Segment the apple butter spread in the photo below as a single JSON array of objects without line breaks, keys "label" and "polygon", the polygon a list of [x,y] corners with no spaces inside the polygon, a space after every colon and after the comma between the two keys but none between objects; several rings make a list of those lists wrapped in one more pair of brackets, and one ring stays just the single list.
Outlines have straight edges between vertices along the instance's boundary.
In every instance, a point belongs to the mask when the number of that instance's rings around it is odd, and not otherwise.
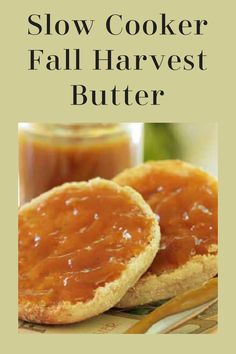
[{"label": "apple butter spread", "polygon": [[24,203],[57,185],[73,181],[86,181],[91,178],[98,177],[109,179],[113,177],[124,169],[133,166],[137,161],[137,149],[128,130],[117,124],[80,124],[76,125],[42,124],[33,124],[23,123],[19,130],[19,162],[20,204]]},{"label": "apple butter spread", "polygon": [[[161,231],[161,241],[160,248],[148,272],[158,275],[166,271],[173,270],[186,263],[192,256],[208,254],[213,245],[217,245],[217,228],[218,224],[217,195],[217,182],[211,177],[199,169],[186,167],[186,164],[177,161],[169,162],[166,170],[163,162],[150,164],[150,170],[140,178],[129,180],[127,184],[140,192],[157,216]],[[122,178],[122,185],[126,181]],[[116,180],[119,184],[119,176]]]},{"label": "apple butter spread", "polygon": [[130,198],[127,192],[88,183],[82,189],[74,184],[61,187],[28,207],[20,209],[19,215],[19,297],[21,302],[28,301],[49,305],[64,301],[68,301],[72,303],[85,302],[92,299],[97,288],[117,279],[126,267],[131,258],[141,253],[150,241],[150,231],[153,224],[153,219],[147,216],[140,206]]}]

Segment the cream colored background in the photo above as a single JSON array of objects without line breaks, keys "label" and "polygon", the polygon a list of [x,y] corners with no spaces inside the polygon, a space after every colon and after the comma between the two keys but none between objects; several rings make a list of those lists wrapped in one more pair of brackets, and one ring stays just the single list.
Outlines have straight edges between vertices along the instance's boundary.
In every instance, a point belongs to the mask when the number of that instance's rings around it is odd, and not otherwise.
[{"label": "cream colored background", "polygon": [[[3,109],[1,135],[1,229],[2,233],[1,282],[1,345],[6,353],[66,353],[70,352],[89,353],[148,353],[161,351],[167,353],[197,353],[231,351],[233,347],[233,336],[235,307],[232,302],[235,298],[234,262],[235,242],[234,232],[235,206],[233,192],[235,188],[235,127],[233,108],[235,90],[231,82],[233,75],[233,1],[188,0],[172,1],[102,1],[52,1],[48,0],[15,2],[11,0],[3,3],[1,14],[3,23],[1,34],[5,49],[1,51],[2,63],[1,67],[4,77],[1,108]],[[55,336],[17,335],[17,149],[17,121],[62,121],[67,119],[73,121],[184,121],[219,122],[219,136],[220,224],[220,326],[218,335],[158,336],[87,336]],[[182,72],[141,72],[111,73],[83,71],[79,73],[58,72],[54,73],[44,72],[33,73],[27,71],[27,49],[37,47],[51,48],[52,52],[58,47],[70,47],[75,45],[85,49],[101,47],[114,47],[128,53],[150,52],[198,52],[203,48],[208,54],[208,71],[203,73],[198,71],[186,73]],[[123,13],[128,18],[136,17],[145,19],[163,11],[173,17],[208,18],[209,24],[205,37],[167,38],[139,36],[135,38],[111,38],[106,35],[102,27],[103,20],[113,12]],[[122,87],[128,82],[135,88],[165,88],[166,94],[160,107],[87,107],[70,107],[68,103],[70,94],[67,84],[85,81],[87,85],[99,88],[102,84],[108,88],[115,82]],[[96,18],[97,31],[86,40],[70,37],[29,38],[26,34],[27,30],[27,18],[29,14],[50,12],[61,18]]]}]

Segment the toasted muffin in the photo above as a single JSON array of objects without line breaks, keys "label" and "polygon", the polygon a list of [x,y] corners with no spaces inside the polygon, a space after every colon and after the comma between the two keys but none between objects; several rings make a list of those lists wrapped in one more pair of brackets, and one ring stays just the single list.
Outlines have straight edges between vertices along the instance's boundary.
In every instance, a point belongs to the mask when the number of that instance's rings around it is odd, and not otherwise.
[{"label": "toasted muffin", "polygon": [[217,203],[218,185],[216,179],[200,169],[182,161],[172,160],[148,162],[124,171],[115,177],[114,181],[123,186],[130,186],[139,192],[155,213],[160,225],[161,233],[161,241],[159,250],[153,262],[147,271],[127,293],[117,305],[119,307],[130,307],[158,301],[164,299],[170,298],[183,292],[199,286],[217,274]]},{"label": "toasted muffin", "polygon": [[77,322],[97,315],[113,307],[136,282],[147,269],[153,260],[158,249],[160,237],[159,227],[154,214],[138,193],[130,188],[120,186],[114,182],[96,178],[88,182],[68,183],[46,192],[20,208],[19,215],[19,318],[26,321],[49,324],[61,324]]}]

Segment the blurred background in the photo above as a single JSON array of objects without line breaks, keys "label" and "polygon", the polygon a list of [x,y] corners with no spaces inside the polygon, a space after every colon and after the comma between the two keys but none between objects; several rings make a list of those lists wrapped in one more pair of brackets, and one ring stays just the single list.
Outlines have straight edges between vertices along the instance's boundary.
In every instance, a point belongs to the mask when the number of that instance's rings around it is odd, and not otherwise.
[{"label": "blurred background", "polygon": [[143,161],[169,159],[181,159],[202,168],[211,174],[217,176],[217,124],[213,123],[200,124],[196,123],[114,123],[74,124],[66,123],[62,124],[40,123],[19,123],[18,129],[19,183],[19,200],[21,205],[49,189],[66,182],[77,181],[84,181],[98,176],[103,178],[110,179],[125,169],[137,165]]},{"label": "blurred background", "polygon": [[144,160],[146,161],[150,160],[169,159],[181,159],[201,167],[213,175],[217,176],[218,172],[218,154],[217,131],[217,123],[211,123],[199,124],[197,123],[146,123],[144,126]]}]

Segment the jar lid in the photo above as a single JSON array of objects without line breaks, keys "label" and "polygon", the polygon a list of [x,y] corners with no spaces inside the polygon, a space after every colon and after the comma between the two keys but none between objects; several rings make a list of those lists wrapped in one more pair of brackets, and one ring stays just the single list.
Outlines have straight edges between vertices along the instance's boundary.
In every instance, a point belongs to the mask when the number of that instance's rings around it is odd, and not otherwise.
[{"label": "jar lid", "polygon": [[19,129],[30,133],[36,135],[44,137],[54,137],[77,138],[86,139],[90,138],[103,137],[107,135],[115,135],[120,133],[124,130],[122,128],[123,124],[113,123],[80,123],[76,124],[64,123],[57,124],[53,123],[19,123]]}]

